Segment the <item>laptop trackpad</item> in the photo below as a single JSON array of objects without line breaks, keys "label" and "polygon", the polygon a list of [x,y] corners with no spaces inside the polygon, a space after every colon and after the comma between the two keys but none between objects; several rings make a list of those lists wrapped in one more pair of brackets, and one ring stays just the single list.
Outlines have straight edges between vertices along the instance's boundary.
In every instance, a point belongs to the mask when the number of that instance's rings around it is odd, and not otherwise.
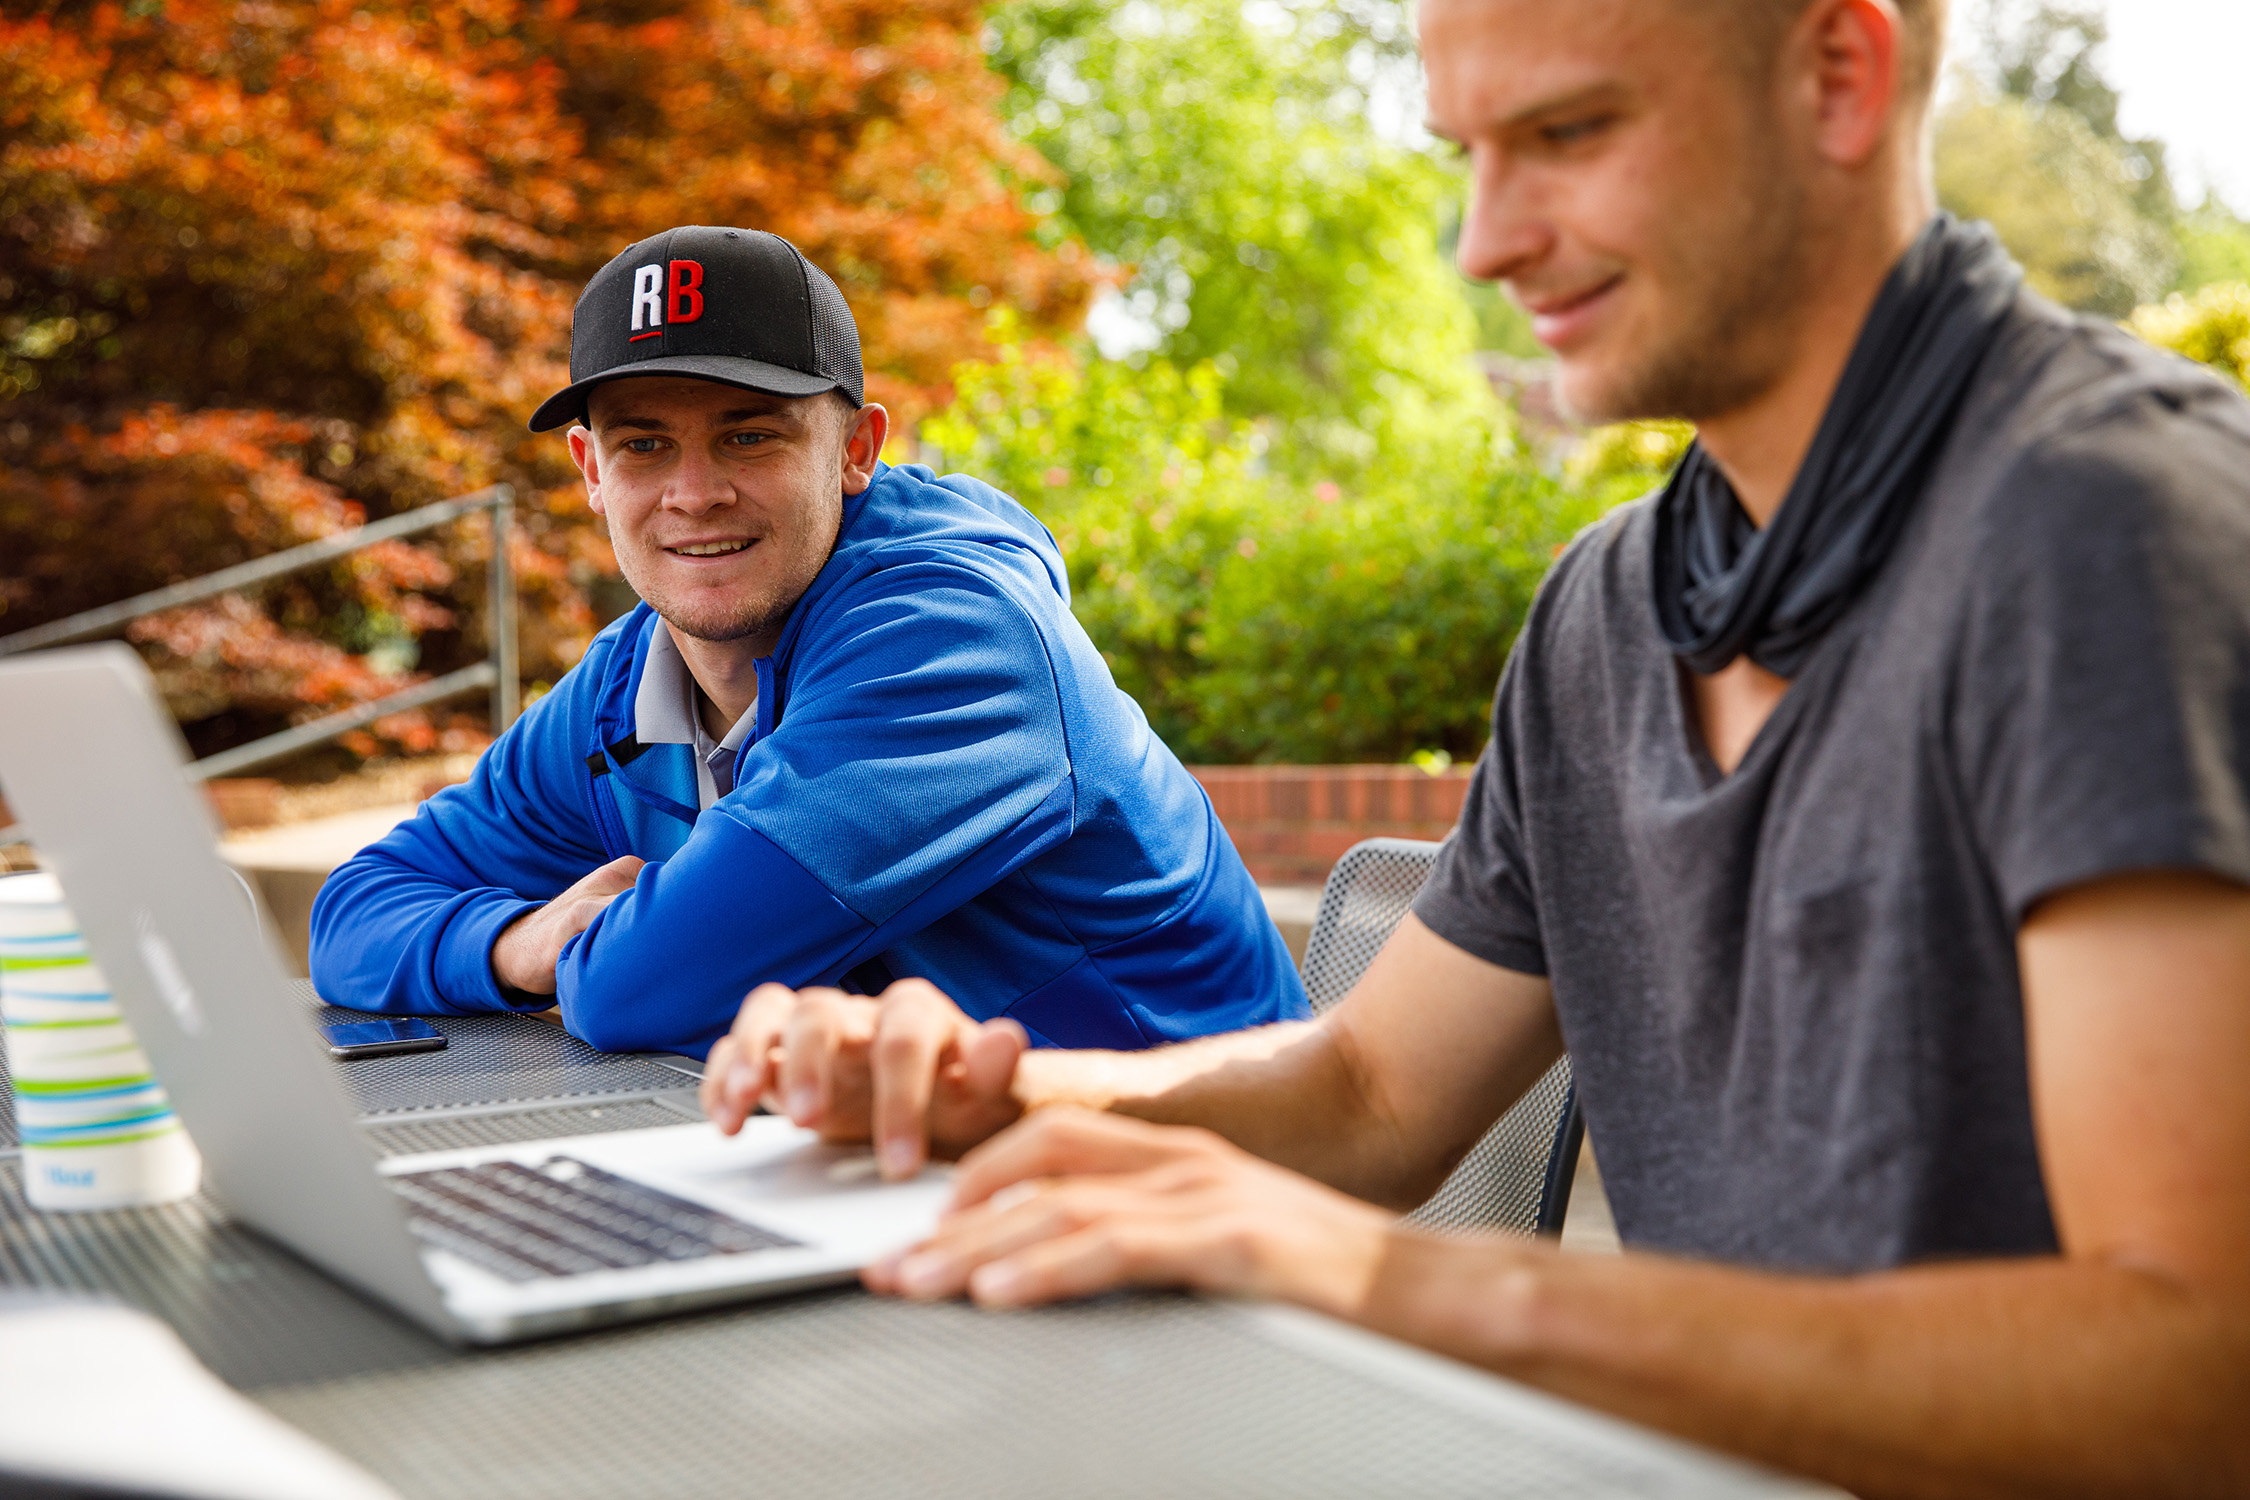
[{"label": "laptop trackpad", "polygon": [[[758,1223],[803,1243],[854,1251],[870,1259],[928,1236],[950,1198],[951,1167],[930,1167],[909,1183],[883,1183],[867,1148],[823,1145],[814,1134],[775,1116],[752,1118],[738,1137],[724,1137],[706,1123],[570,1139],[569,1153],[593,1165]],[[551,1152],[563,1143],[545,1142]]]}]

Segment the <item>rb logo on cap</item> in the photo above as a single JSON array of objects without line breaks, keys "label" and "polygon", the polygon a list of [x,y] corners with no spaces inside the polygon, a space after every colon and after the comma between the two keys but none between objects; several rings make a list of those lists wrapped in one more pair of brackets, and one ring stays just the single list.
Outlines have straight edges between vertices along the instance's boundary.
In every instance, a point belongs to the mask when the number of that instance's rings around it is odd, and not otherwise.
[{"label": "rb logo on cap", "polygon": [[670,323],[692,323],[703,316],[705,302],[700,288],[704,279],[704,267],[695,260],[680,259],[669,261],[669,286],[665,284],[666,267],[654,263],[636,268],[629,342],[661,334],[667,319],[666,303],[668,299]]}]

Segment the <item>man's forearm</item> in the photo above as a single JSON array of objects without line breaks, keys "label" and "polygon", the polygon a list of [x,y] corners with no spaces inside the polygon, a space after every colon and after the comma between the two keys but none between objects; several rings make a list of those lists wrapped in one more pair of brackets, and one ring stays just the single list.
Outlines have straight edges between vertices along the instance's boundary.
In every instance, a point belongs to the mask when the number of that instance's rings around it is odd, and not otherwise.
[{"label": "man's forearm", "polygon": [[1092,1049],[1041,1049],[1026,1054],[1018,1065],[1013,1092],[1026,1110],[1060,1104],[1110,1110],[1123,1101],[1156,1099],[1206,1072],[1229,1066],[1256,1067],[1284,1048],[1299,1042],[1318,1027],[1319,1022],[1285,1022],[1134,1052]]},{"label": "man's forearm", "polygon": [[384,846],[363,851],[329,877],[315,901],[309,924],[311,973],[324,998],[359,1009],[398,1014],[461,1014],[510,1008],[508,997],[495,986],[489,963],[490,947],[500,932],[534,905],[494,888],[462,885],[460,878],[418,869]]},{"label": "man's forearm", "polygon": [[1383,1201],[1401,1175],[1391,1134],[1378,1117],[1333,1028],[1323,1020],[1282,1023],[1140,1052],[1042,1050],[1027,1054],[1018,1066],[1014,1093],[1027,1110],[1062,1103],[1112,1111],[1158,1123],[1196,1126],[1213,1131],[1247,1150],[1370,1201]]},{"label": "man's forearm", "polygon": [[2058,1259],[1989,1262],[1832,1280],[1771,1275],[1637,1256],[1589,1257],[1396,1233],[1360,1319],[1370,1326],[1646,1424],[1840,1484],[1866,1496],[2041,1495],[2213,1496],[2250,1494],[2250,1308],[2151,1271]]},{"label": "man's forearm", "polygon": [[1499,1115],[1561,1056],[1562,1044],[1546,979],[1504,970],[1452,945],[1408,914],[1344,1001],[1317,1021],[1278,1025],[1142,1053],[1027,1055],[1017,1096],[1028,1106],[1069,1102],[1131,1115],[1157,1123],[1202,1126],[1251,1152],[1362,1199],[1404,1210],[1424,1200]]}]

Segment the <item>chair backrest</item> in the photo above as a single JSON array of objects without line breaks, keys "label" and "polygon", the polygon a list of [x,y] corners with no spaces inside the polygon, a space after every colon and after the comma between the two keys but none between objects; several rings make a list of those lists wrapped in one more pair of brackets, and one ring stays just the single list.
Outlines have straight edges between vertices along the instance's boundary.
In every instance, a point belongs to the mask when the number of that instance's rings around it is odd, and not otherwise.
[{"label": "chair backrest", "polygon": [[[1428,1228],[1469,1231],[1503,1228],[1523,1233],[1559,1234],[1583,1134],[1567,1055],[1556,1063],[1482,1138],[1429,1200],[1410,1215],[1408,1221]],[[1343,999],[1403,918],[1435,863],[1440,843],[1376,837],[1347,849],[1329,874],[1301,966],[1307,994],[1316,1013],[1326,1011]]]}]

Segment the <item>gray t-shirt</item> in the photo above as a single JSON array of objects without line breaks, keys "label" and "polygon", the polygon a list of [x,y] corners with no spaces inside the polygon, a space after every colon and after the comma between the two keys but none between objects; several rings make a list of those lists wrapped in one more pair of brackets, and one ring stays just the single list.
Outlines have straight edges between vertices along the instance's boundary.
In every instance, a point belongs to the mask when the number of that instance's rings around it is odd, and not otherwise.
[{"label": "gray t-shirt", "polygon": [[2005,323],[1894,554],[1809,660],[1733,774],[1721,777],[1691,725],[1686,681],[1656,627],[1649,594],[1651,502],[1622,507],[1572,544],[1543,587],[1499,684],[1493,727],[1459,826],[1415,907],[1423,922],[1461,948],[1516,971],[1548,975],[1622,1238],[1638,1246],[1772,1267],[1854,1271],[1934,1258],[2052,1251],[2056,1244],[2030,1112],[2016,931],[2042,896],[2118,871],[2187,867],[2250,883],[2250,405],[2207,373],[2027,296]]}]

